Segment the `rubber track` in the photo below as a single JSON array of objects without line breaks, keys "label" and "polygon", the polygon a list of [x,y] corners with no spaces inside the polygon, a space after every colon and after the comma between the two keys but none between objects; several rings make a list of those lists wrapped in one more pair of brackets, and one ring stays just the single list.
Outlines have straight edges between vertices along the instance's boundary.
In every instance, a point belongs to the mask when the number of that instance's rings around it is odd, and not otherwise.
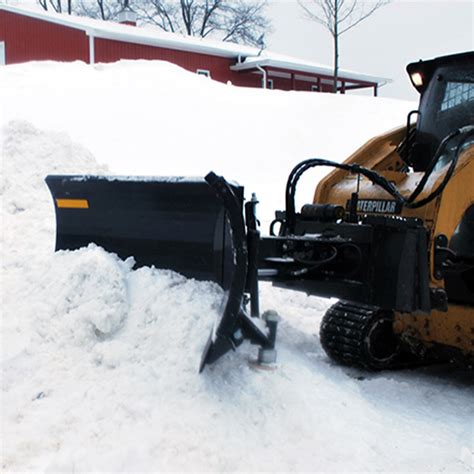
[{"label": "rubber track", "polygon": [[380,310],[376,308],[365,305],[357,305],[353,303],[345,302],[338,302],[327,311],[322,322],[320,332],[320,338],[322,346],[326,352],[332,359],[341,364],[362,367],[366,369],[377,369],[368,361],[364,346],[365,342],[364,339],[367,327]]}]

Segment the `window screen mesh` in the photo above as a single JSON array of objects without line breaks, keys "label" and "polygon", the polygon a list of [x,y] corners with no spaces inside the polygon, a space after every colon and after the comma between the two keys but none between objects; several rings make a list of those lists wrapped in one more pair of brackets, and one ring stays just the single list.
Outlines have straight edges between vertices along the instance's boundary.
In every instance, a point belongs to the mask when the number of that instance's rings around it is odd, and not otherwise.
[{"label": "window screen mesh", "polygon": [[445,111],[462,104],[470,101],[474,100],[474,83],[452,82],[448,82],[446,85],[445,95],[441,104],[441,111]]}]

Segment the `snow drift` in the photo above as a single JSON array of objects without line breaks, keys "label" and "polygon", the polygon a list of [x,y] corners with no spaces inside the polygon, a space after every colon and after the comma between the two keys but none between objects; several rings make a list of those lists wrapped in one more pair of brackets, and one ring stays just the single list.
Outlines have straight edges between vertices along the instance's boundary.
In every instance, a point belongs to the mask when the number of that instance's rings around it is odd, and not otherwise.
[{"label": "snow drift", "polygon": [[[198,376],[199,354],[226,297],[216,284],[188,280],[173,272],[150,268],[133,269],[133,259],[123,261],[93,245],[73,252],[54,252],[54,211],[43,177],[49,173],[203,174],[212,169],[259,191],[266,220],[278,205],[287,171],[299,160],[314,154],[341,159],[373,134],[401,123],[412,104],[379,99],[241,89],[215,83],[160,62],[127,62],[91,68],[81,64],[42,63],[0,68],[2,110],[2,172],[0,190],[2,206],[1,264],[2,308],[2,422],[1,471],[416,471],[472,471],[473,433],[472,386],[465,372],[448,367],[371,375],[333,365],[324,354],[317,339],[318,323],[329,301],[263,285],[262,309],[275,309],[283,316],[278,340],[279,362],[274,372],[256,372],[247,364],[255,349],[247,344]],[[315,178],[314,173],[304,198],[310,200]]]},{"label": "snow drift", "polygon": [[[0,73],[2,84],[0,95],[5,121],[21,118],[41,129],[66,132],[75,141],[86,147],[100,164],[109,164],[114,174],[129,175],[160,175],[205,176],[210,170],[245,185],[248,193],[257,191],[260,202],[259,215],[267,223],[271,220],[275,209],[281,209],[284,203],[284,188],[288,174],[294,165],[307,158],[314,157],[342,160],[374,135],[404,124],[407,112],[415,107],[413,103],[389,99],[244,88],[223,84],[183,70],[176,66],[161,61],[123,61],[113,65],[98,65],[91,67],[79,62],[58,66],[50,62],[26,64],[4,68]],[[302,204],[311,201],[317,177],[328,170],[316,170],[302,178],[297,199]]]}]

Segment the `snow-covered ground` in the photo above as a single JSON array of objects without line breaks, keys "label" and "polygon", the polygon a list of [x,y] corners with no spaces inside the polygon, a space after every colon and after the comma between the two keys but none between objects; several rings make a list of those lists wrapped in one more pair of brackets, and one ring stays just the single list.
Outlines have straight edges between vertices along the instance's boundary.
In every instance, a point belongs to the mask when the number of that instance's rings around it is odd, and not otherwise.
[{"label": "snow-covered ground", "polygon": [[[245,184],[248,194],[257,190],[264,222],[269,222],[273,209],[283,207],[283,190],[288,171],[300,160],[316,155],[340,160],[373,135],[403,123],[414,104],[384,99],[237,88],[217,83],[162,62],[123,62],[112,65],[38,63],[0,68],[1,210],[1,405],[2,411],[0,469],[6,471],[273,471],[426,471],[473,472],[474,421],[472,373],[451,366],[372,374],[336,366],[323,354],[317,336],[320,319],[330,301],[262,285],[262,309],[275,308],[283,318],[278,339],[279,362],[273,372],[254,371],[248,364],[256,349],[247,344],[198,375],[200,352],[225,298],[216,284],[188,280],[172,272],[146,268],[133,271],[131,261],[124,262],[93,245],[79,251],[54,253],[54,209],[43,178],[50,173],[96,173],[166,175],[203,175],[211,170]],[[303,181],[298,200],[310,202],[318,171]]]}]

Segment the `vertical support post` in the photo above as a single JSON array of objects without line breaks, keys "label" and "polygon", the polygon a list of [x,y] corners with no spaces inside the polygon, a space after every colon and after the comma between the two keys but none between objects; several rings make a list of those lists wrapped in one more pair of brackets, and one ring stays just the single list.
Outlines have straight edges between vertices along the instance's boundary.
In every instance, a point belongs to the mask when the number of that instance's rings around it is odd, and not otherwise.
[{"label": "vertical support post", "polygon": [[322,92],[322,84],[321,77],[319,77],[318,76],[317,81],[318,92]]},{"label": "vertical support post", "polygon": [[291,90],[296,90],[296,85],[295,74],[293,73],[291,73]]},{"label": "vertical support post", "polygon": [[346,82],[347,81],[343,80],[341,82],[341,94],[345,94],[346,90]]},{"label": "vertical support post", "polygon": [[378,95],[378,85],[376,85],[378,84],[374,85],[374,97],[377,97]]},{"label": "vertical support post", "polygon": [[94,65],[95,63],[95,39],[92,33],[89,33],[89,64]]},{"label": "vertical support post", "polygon": [[4,41],[0,41],[0,66],[2,65],[6,65],[6,58],[5,43]]},{"label": "vertical support post", "polygon": [[260,237],[260,233],[257,228],[256,207],[258,201],[255,193],[252,193],[252,199],[245,204],[245,219],[247,230],[248,269],[247,276],[246,289],[250,294],[251,317],[260,317],[259,302],[258,275],[258,257]]}]

